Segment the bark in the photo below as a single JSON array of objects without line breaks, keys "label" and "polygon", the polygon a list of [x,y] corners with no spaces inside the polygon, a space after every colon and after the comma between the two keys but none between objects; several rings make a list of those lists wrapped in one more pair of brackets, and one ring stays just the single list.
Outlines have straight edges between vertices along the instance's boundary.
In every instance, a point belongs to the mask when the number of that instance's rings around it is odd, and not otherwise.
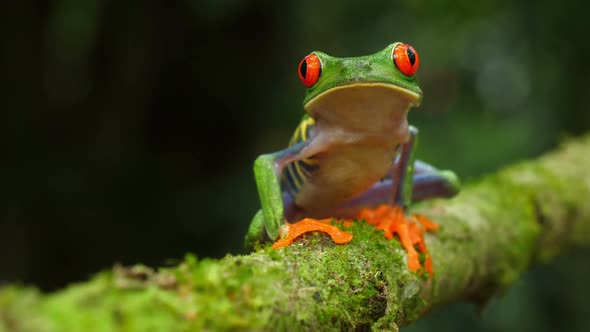
[{"label": "bark", "polygon": [[118,267],[100,273],[90,280],[51,294],[43,294],[31,287],[8,286],[0,290],[0,331],[180,331],[215,330],[395,330],[414,321],[434,307],[453,301],[466,300],[481,304],[519,278],[531,265],[546,261],[569,249],[590,244],[590,136],[586,136],[536,160],[519,163],[466,185],[459,196],[451,200],[437,200],[423,203],[411,211],[422,214],[442,225],[437,232],[427,235],[427,243],[432,255],[435,272],[433,280],[407,270],[404,250],[397,241],[387,241],[379,231],[361,222],[356,223],[349,229],[354,235],[353,241],[345,245],[335,245],[323,234],[308,235],[288,248],[275,251],[267,247],[248,255],[226,257],[220,260],[198,260],[189,254],[180,266],[153,271],[144,266]]}]

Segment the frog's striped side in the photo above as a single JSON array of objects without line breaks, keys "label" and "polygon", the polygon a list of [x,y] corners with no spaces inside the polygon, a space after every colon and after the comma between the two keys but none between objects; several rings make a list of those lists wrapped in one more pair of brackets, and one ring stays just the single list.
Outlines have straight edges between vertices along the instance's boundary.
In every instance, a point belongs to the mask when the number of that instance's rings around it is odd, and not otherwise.
[{"label": "frog's striped side", "polygon": [[[317,159],[313,157],[310,157],[305,159],[299,160],[289,164],[283,169],[282,179],[284,184],[292,195],[296,195],[307,180],[319,166]],[[301,142],[305,142],[309,138],[312,131],[316,124],[315,119],[306,114],[296,129],[289,143],[289,147]]]}]

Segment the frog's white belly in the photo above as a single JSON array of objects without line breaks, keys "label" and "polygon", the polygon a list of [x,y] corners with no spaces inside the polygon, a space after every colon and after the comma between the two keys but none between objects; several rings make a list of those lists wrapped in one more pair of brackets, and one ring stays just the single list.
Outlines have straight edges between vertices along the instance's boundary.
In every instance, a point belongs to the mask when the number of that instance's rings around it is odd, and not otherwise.
[{"label": "frog's white belly", "polygon": [[336,206],[364,192],[386,175],[392,164],[397,151],[395,147],[377,146],[372,146],[368,144],[352,144],[338,147],[316,155],[319,166],[301,187],[295,198],[296,205],[306,211],[319,211]]}]

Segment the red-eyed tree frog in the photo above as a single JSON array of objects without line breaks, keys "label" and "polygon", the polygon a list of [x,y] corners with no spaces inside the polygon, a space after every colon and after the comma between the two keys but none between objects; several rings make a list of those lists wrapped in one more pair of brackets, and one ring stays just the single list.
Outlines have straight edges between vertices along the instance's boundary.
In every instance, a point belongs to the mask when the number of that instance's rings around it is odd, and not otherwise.
[{"label": "red-eyed tree frog", "polygon": [[[397,42],[372,55],[347,58],[333,57],[321,52],[312,52],[301,61],[298,68],[299,79],[307,88],[303,103],[306,112],[293,135],[288,148],[274,153],[262,155],[256,159],[254,166],[255,177],[262,207],[254,217],[246,236],[246,246],[251,247],[255,242],[276,241],[274,249],[288,245],[301,234],[312,231],[327,232],[336,243],[347,243],[353,235],[329,223],[330,218],[346,218],[363,219],[383,230],[389,239],[397,235],[408,255],[408,267],[414,271],[421,267],[416,247],[423,253],[428,253],[423,238],[424,231],[436,228],[436,224],[420,216],[406,216],[404,211],[412,202],[438,197],[451,197],[459,191],[459,180],[453,172],[439,170],[423,162],[414,159],[418,130],[408,125],[407,115],[411,108],[420,104],[422,92],[414,75],[419,67],[419,55],[412,46]],[[425,269],[433,275],[429,255],[424,264]]]}]

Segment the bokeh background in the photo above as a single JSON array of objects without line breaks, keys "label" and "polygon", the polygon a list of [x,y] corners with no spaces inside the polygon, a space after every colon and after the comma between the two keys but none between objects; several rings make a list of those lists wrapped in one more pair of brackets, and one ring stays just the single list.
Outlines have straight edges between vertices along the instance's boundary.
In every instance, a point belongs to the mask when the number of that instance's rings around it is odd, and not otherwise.
[{"label": "bokeh background", "polygon": [[[336,1],[286,0],[170,0],[118,1],[81,0],[23,1],[0,3],[0,282],[25,282],[51,292],[118,262],[129,264],[140,262],[155,266],[173,263],[189,251],[201,257],[217,257],[242,251],[242,238],[259,203],[250,167],[257,154],[283,149],[300,117],[303,91],[295,70],[301,58],[316,49],[339,57],[370,54],[397,40],[412,44],[422,57],[418,76],[425,95],[422,107],[411,112],[410,121],[421,129],[418,157],[444,168],[454,169],[467,181],[516,161],[534,157],[556,146],[562,138],[589,131],[590,53],[586,5],[581,1],[419,1],[340,0]],[[589,284],[590,250],[573,252],[551,264],[535,268],[516,285],[490,302],[483,311],[469,304],[456,304],[436,311],[407,330],[536,331],[587,331],[590,327]]]}]

